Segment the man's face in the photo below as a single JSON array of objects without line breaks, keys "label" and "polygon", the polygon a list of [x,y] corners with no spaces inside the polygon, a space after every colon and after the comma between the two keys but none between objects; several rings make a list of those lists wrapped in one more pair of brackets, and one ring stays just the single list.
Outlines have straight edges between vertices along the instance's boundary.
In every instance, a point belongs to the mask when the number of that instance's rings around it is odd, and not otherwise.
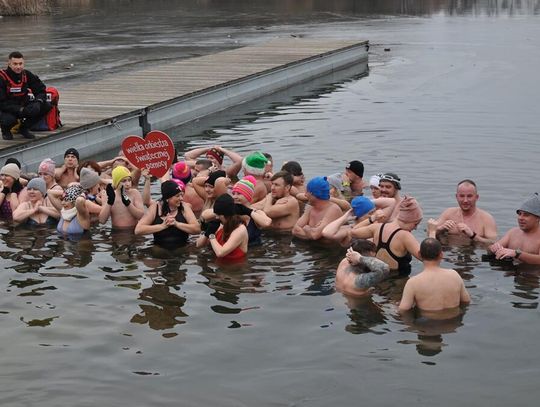
[{"label": "man's face", "polygon": [[286,196],[290,190],[290,186],[285,184],[285,182],[283,178],[277,178],[271,182],[271,194],[272,198],[277,199],[278,199],[282,198]]},{"label": "man's face", "polygon": [[468,183],[464,183],[459,186],[456,193],[456,198],[459,206],[462,211],[467,212],[474,210],[476,207],[476,203],[479,197],[477,193],[476,188],[472,185]]},{"label": "man's face", "polygon": [[126,177],[120,181],[119,186],[123,186],[124,188],[124,190],[129,190],[132,186],[132,178],[130,177]]},{"label": "man's face", "polygon": [[345,169],[345,173],[348,179],[352,182],[353,182],[360,178],[359,176],[354,173],[354,172],[349,169]]},{"label": "man's face", "polygon": [[539,225],[540,221],[540,218],[528,212],[518,210],[517,214],[518,216],[518,225],[521,230],[525,232],[531,231],[532,230]]},{"label": "man's face", "polygon": [[64,159],[64,164],[65,162],[66,167],[70,168],[74,168],[78,166],[78,160],[76,156],[72,154],[67,154]]},{"label": "man's face", "polygon": [[15,73],[19,74],[23,71],[24,67],[24,59],[22,58],[12,58],[8,60],[8,67],[10,67]]},{"label": "man's face", "polygon": [[379,184],[379,188],[381,192],[381,197],[391,198],[395,197],[397,190],[395,186],[392,182],[388,181],[385,181],[381,180]]}]

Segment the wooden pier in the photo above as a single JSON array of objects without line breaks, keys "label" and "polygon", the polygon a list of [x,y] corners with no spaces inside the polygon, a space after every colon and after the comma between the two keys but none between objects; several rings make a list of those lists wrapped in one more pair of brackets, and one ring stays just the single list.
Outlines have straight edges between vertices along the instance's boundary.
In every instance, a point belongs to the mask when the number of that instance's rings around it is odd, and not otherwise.
[{"label": "wooden pier", "polygon": [[110,74],[100,80],[67,87],[59,85],[61,118],[65,126],[53,133],[35,133],[37,138],[33,140],[22,139],[17,134],[14,141],[0,141],[0,162],[11,156],[19,159],[26,169],[33,170],[43,158],[50,157],[61,163],[65,148],[72,147],[78,148],[82,157],[88,157],[118,148],[123,138],[129,135],[142,135],[153,129],[164,130],[261,97],[296,84],[358,64],[358,74],[367,71],[367,41],[320,40],[287,38],[210,55],[168,63],[156,62],[155,66],[135,71]]}]

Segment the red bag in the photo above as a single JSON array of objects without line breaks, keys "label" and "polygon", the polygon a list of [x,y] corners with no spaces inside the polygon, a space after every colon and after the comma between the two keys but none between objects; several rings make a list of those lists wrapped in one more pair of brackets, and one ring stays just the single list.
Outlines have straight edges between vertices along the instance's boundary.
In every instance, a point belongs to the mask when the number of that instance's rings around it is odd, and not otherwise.
[{"label": "red bag", "polygon": [[35,125],[32,128],[33,131],[50,131],[55,130],[62,126],[60,118],[60,112],[58,108],[59,97],[59,93],[57,89],[53,87],[46,87],[46,98],[47,102],[51,103],[52,107],[50,111]]}]

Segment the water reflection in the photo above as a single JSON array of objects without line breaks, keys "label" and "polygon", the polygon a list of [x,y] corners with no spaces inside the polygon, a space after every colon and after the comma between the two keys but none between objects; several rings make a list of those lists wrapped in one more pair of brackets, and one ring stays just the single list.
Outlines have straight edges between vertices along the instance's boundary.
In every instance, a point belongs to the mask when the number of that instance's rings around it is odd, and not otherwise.
[{"label": "water reflection", "polygon": [[443,348],[448,345],[443,338],[443,334],[449,334],[456,333],[458,328],[462,326],[466,309],[465,307],[439,312],[422,312],[416,309],[402,314],[401,317],[402,322],[407,326],[406,331],[417,334],[418,340],[401,340],[397,343],[406,344],[414,344],[419,355],[427,356],[434,356],[442,352]]},{"label": "water reflection", "polygon": [[383,306],[375,301],[372,296],[368,296],[360,298],[356,298],[344,296],[347,306],[350,310],[348,316],[351,322],[345,326],[345,331],[354,334],[362,334],[366,333],[383,334],[387,332],[386,330],[374,330],[375,327],[386,324],[387,319],[384,312]]}]

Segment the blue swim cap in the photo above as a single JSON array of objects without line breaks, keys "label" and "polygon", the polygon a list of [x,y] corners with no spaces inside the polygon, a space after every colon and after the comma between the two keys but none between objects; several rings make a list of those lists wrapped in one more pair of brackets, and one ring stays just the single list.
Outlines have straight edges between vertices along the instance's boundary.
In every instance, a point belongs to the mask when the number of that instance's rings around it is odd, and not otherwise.
[{"label": "blue swim cap", "polygon": [[375,208],[374,203],[369,199],[363,196],[357,196],[351,201],[351,205],[355,216],[359,218],[365,215]]},{"label": "blue swim cap", "polygon": [[327,177],[315,177],[308,182],[307,187],[307,191],[315,197],[322,200],[330,200],[330,186],[327,180]]}]

